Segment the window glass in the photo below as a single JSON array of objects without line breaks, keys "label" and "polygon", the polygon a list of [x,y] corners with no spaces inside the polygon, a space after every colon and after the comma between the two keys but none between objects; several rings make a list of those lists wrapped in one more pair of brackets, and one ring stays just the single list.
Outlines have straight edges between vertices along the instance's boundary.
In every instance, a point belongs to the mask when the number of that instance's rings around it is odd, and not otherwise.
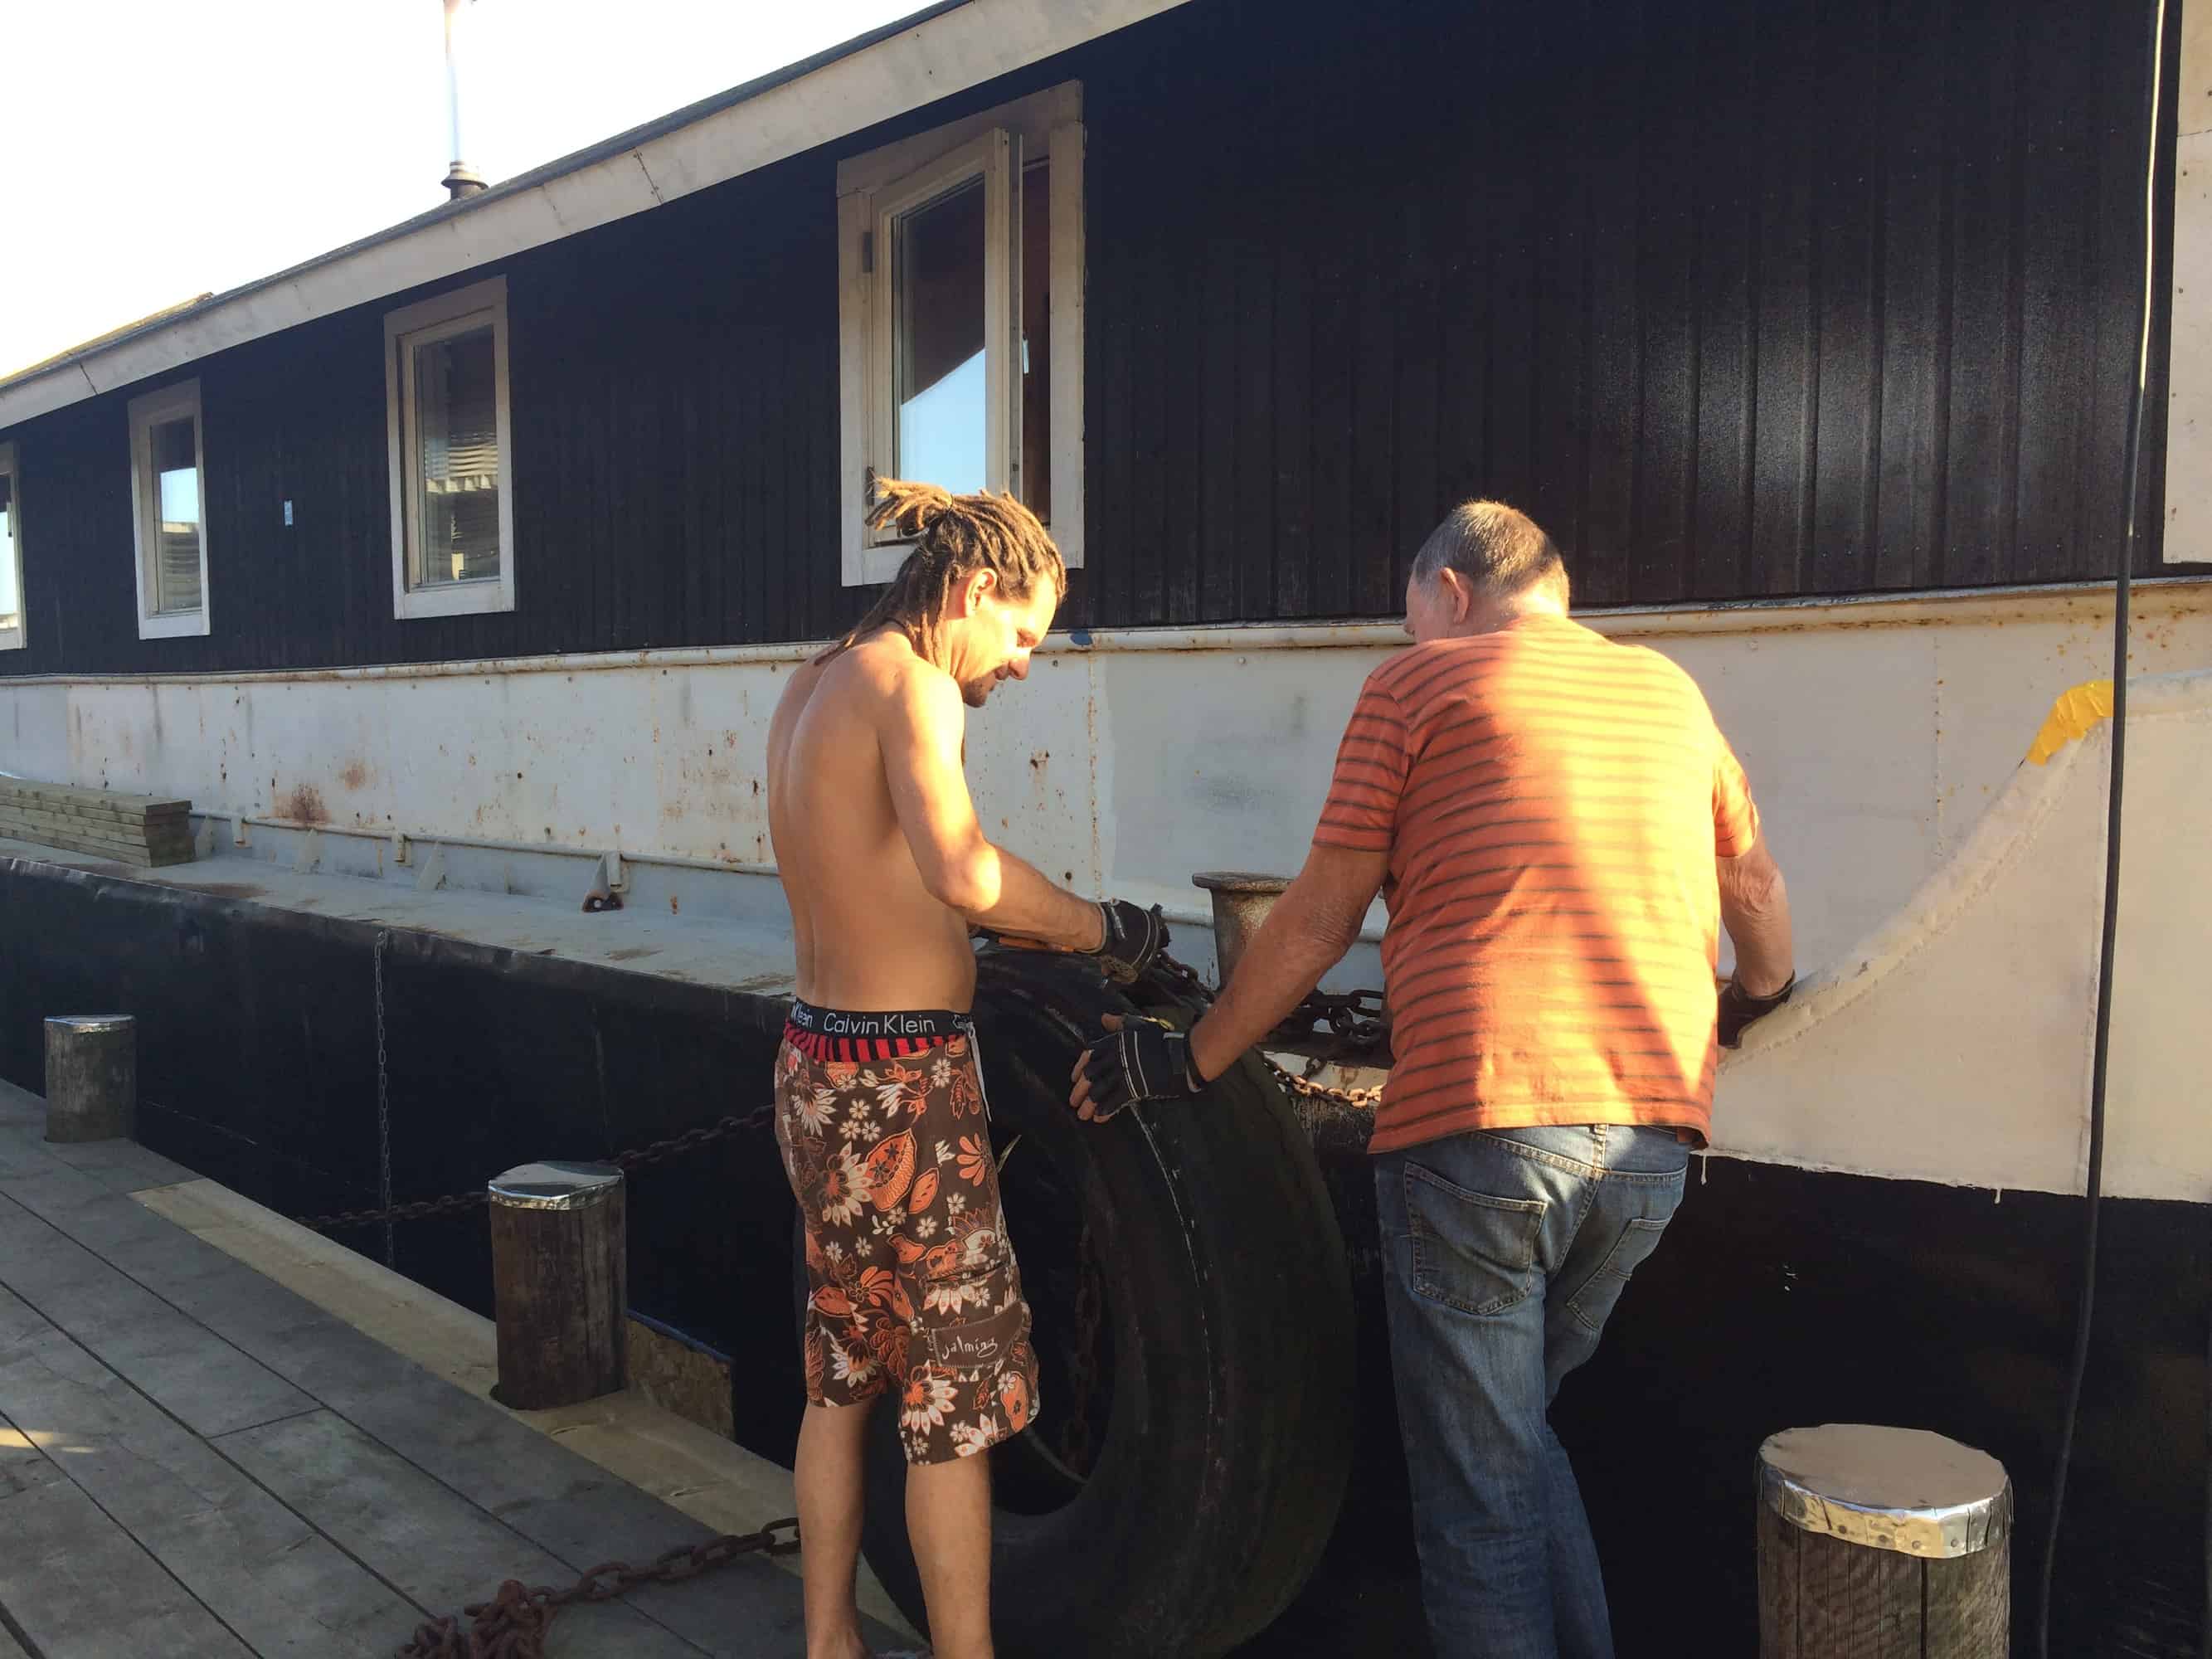
[{"label": "window glass", "polygon": [[1050,249],[1048,165],[1040,161],[1024,169],[1022,199],[1023,239],[1022,290],[1020,296],[1024,354],[1020,369],[1022,437],[1022,499],[1043,523],[1051,522],[1051,356],[1049,299]]},{"label": "window glass", "polygon": [[423,586],[499,577],[501,556],[499,536],[499,483],[501,459],[497,442],[495,356],[493,328],[489,325],[414,348],[421,538],[416,579]]},{"label": "window glass", "polygon": [[936,483],[955,494],[981,490],[987,483],[985,342],[985,189],[979,177],[896,220],[894,233],[896,476]]},{"label": "window glass", "polygon": [[149,441],[154,484],[155,545],[153,572],[154,611],[163,616],[197,612],[203,604],[200,563],[202,512],[194,417],[189,415],[154,423],[149,429]]},{"label": "window glass", "polygon": [[15,518],[13,507],[13,481],[11,474],[0,471],[0,632],[13,632],[21,626],[21,605],[15,544]]}]

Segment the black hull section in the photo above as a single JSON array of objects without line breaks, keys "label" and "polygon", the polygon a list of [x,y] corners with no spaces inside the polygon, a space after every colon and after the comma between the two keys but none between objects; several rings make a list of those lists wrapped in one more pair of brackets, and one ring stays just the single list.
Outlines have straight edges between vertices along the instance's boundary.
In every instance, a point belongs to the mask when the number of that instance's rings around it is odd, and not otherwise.
[{"label": "black hull section", "polygon": [[[1557,1413],[1601,1539],[1624,1659],[1756,1650],[1751,1467],[1760,1438],[1786,1427],[1847,1419],[1945,1431],[1999,1456],[2016,1483],[2015,1651],[2027,1650],[2078,1272],[2080,1200],[1832,1174],[1712,1158],[1662,1245],[1625,1297],[1598,1358],[1564,1387]],[[0,1077],[40,1089],[44,1015],[120,1010],[140,1017],[141,1135],[147,1144],[289,1215],[313,1215],[375,1202],[378,1109],[373,928],[226,897],[0,859]],[[386,1035],[395,1194],[413,1199],[465,1188],[532,1157],[598,1158],[762,1103],[782,1009],[778,1000],[394,931],[386,954]],[[2054,1652],[2166,1659],[2195,1655],[2202,1604],[2207,1328],[2212,1308],[2212,1206],[2127,1200],[2107,1202],[2098,1326],[2062,1552]],[[738,1438],[787,1461],[799,1405],[789,1311],[792,1209],[766,1125],[636,1176],[631,1218],[632,1304],[732,1356]],[[1358,1436],[1345,1516],[1322,1566],[1293,1611],[1246,1652],[1274,1656],[1424,1651],[1377,1287],[1372,1194],[1356,1117],[1307,1113],[1349,1247],[1358,1309]],[[398,1225],[398,1269],[469,1307],[489,1313],[485,1228],[476,1215]],[[382,1242],[373,1228],[338,1235],[374,1256]]]}]

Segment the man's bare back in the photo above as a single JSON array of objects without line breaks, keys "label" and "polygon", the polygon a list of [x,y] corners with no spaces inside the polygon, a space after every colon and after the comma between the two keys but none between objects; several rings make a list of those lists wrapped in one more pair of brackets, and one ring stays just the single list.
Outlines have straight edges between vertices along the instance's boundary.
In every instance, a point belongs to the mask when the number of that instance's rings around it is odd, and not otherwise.
[{"label": "man's bare back", "polygon": [[800,668],[781,699],[769,731],[768,781],[771,841],[793,917],[797,947],[799,996],[817,1006],[856,1011],[934,1009],[966,1012],[972,1002],[975,970],[965,919],[930,892],[901,821],[886,770],[883,734],[908,727],[917,674],[947,678],[919,659],[903,634],[875,635],[832,659]]}]

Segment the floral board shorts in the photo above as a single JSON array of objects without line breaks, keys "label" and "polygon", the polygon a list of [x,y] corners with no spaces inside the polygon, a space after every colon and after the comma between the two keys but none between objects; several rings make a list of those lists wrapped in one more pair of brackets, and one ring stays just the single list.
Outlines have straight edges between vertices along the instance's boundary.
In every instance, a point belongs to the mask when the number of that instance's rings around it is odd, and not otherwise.
[{"label": "floral board shorts", "polygon": [[1028,1426],[1037,1416],[1037,1364],[1019,1274],[1006,1231],[972,1021],[965,1015],[939,1012],[848,1013],[795,1003],[775,1064],[776,1132],[787,1176],[802,1214],[810,1295],[801,1337],[807,1395],[812,1404],[856,1404],[896,1389],[902,1443],[910,1464],[937,1463],[980,1452]]}]

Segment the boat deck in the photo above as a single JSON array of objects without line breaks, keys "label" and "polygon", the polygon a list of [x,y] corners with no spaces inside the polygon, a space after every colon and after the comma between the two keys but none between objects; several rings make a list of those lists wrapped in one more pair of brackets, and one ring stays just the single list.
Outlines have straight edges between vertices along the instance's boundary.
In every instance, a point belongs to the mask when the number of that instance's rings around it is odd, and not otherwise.
[{"label": "boat deck", "polygon": [[[156,1652],[167,1659],[390,1656],[427,1619],[487,1598],[503,1579],[563,1588],[611,1559],[641,1563],[715,1532],[471,1391],[406,1357],[162,1212],[198,1183],[191,1171],[127,1141],[48,1146],[39,1097],[0,1083],[0,1659],[99,1659]],[[688,1656],[783,1656],[804,1651],[799,1579],[763,1558],[748,1557],[701,1578],[561,1613],[547,1652],[575,1659],[688,1659]],[[872,1624],[878,1647],[900,1638]]]},{"label": "boat deck", "polygon": [[435,934],[479,945],[775,1000],[793,994],[797,963],[781,890],[772,880],[737,872],[671,871],[640,863],[626,909],[590,915],[579,908],[593,863],[559,853],[451,852],[424,845],[414,866],[393,866],[376,842],[259,830],[252,848],[233,848],[222,839],[195,861],[151,869],[118,865],[94,855],[0,837],[0,860],[18,859],[98,876],[356,924]]}]

